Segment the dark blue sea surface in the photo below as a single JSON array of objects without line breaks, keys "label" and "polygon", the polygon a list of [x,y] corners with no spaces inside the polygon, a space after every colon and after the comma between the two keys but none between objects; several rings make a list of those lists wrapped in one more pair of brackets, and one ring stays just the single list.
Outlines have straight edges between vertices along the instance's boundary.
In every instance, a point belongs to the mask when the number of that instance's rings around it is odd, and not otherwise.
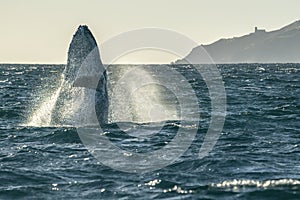
[{"label": "dark blue sea surface", "polygon": [[[300,64],[250,64],[218,65],[225,87],[227,99],[227,115],[222,133],[218,141],[209,155],[201,159],[198,154],[211,118],[211,110],[209,93],[204,81],[193,76],[193,69],[189,66],[176,66],[176,70],[189,80],[199,99],[201,118],[197,135],[189,149],[172,164],[164,168],[151,172],[140,174],[121,172],[104,165],[91,155],[80,139],[75,127],[65,126],[44,126],[39,123],[34,124],[37,111],[43,112],[43,109],[33,111],[48,94],[56,90],[64,65],[25,65],[1,64],[0,72],[0,199],[188,199],[300,199]],[[161,148],[173,138],[178,128],[178,123],[168,122],[162,131],[151,140],[143,140],[138,142],[132,137],[123,136],[114,125],[106,125],[109,131],[105,134],[112,142],[128,151],[148,152]],[[139,126],[133,122],[128,122],[125,126]],[[175,67],[162,64],[162,68]],[[31,117],[31,123],[27,122]]]}]

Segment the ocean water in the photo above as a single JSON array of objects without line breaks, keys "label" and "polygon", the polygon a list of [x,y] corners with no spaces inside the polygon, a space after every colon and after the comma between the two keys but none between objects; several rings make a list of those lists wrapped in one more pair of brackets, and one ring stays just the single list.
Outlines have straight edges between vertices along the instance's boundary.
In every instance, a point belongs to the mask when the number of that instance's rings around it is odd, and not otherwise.
[{"label": "ocean water", "polygon": [[[91,155],[80,139],[76,127],[50,124],[51,110],[55,102],[64,65],[25,65],[3,64],[0,67],[0,151],[0,199],[159,199],[300,199],[300,64],[241,64],[217,66],[223,78],[227,99],[227,114],[223,130],[218,141],[207,157],[199,158],[198,153],[208,128],[211,117],[211,110],[209,92],[203,80],[193,75],[193,69],[189,66],[176,66],[175,68],[186,78],[198,97],[201,118],[195,139],[187,151],[171,165],[155,171],[140,174],[118,171],[102,164]],[[107,125],[108,131],[106,135],[114,144],[128,151],[149,152],[160,149],[173,138],[179,125],[175,118],[170,121],[166,121],[163,129],[150,140],[136,140],[134,136],[129,137],[125,135],[113,124]],[[149,112],[142,105],[157,100],[139,99],[146,94],[142,91],[134,99],[134,108],[141,108],[138,115],[129,115],[122,109],[126,102],[116,99],[108,117],[112,123],[121,119],[123,127],[128,127],[148,138],[146,131],[157,130],[156,123],[143,123],[149,121],[149,116],[142,113]],[[166,116],[174,116],[174,98],[167,99],[169,93],[161,91],[164,95],[164,105],[170,105]],[[110,78],[123,66],[113,66],[107,71]],[[181,91],[186,98],[190,97],[189,91]],[[175,66],[160,65],[161,68],[171,68]],[[146,91],[158,92],[152,88],[146,88]],[[113,87],[114,81],[110,80],[109,88]],[[139,129],[142,122],[144,129]]]}]

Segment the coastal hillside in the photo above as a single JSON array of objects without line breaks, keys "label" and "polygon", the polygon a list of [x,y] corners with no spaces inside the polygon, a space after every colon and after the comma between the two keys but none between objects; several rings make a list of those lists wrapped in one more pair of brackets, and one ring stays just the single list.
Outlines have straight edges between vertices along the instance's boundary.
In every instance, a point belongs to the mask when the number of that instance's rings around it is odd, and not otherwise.
[{"label": "coastal hillside", "polygon": [[205,55],[203,55],[203,48],[207,51],[215,63],[300,63],[300,20],[299,20],[280,29],[269,32],[263,29],[259,29],[255,26],[254,32],[244,36],[227,39],[221,39],[209,45],[201,45],[195,48],[186,56],[184,60],[180,60],[176,61],[178,64],[187,62],[185,60],[194,63],[207,63],[207,59]]}]

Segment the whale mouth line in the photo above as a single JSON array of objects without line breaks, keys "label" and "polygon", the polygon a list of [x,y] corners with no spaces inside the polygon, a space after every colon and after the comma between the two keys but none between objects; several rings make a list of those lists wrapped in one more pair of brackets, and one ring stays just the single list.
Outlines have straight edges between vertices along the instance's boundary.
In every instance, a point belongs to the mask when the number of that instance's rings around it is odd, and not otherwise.
[{"label": "whale mouth line", "polygon": [[81,77],[77,77],[74,81],[72,85],[74,87],[82,87],[86,88],[93,89],[97,90],[97,86],[99,82],[99,77],[91,76],[79,76]]}]

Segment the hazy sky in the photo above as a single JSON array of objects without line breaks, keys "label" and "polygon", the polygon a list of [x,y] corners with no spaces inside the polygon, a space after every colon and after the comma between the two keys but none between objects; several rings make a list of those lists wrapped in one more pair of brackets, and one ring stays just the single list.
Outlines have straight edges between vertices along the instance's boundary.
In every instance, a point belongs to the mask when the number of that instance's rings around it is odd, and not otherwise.
[{"label": "hazy sky", "polygon": [[[269,30],[277,29],[294,21],[300,19],[300,0],[294,0],[183,0],[79,0],[0,0],[0,20],[1,24],[0,35],[0,63],[66,63],[67,51],[71,38],[76,29],[79,24],[88,24],[99,44],[117,34],[134,29],[146,27],[154,27],[170,29],[181,33],[191,38],[200,44],[207,44],[221,38],[226,38],[234,36],[238,36],[252,32],[255,26]],[[170,57],[166,56],[157,58],[157,62],[170,62]]]}]

